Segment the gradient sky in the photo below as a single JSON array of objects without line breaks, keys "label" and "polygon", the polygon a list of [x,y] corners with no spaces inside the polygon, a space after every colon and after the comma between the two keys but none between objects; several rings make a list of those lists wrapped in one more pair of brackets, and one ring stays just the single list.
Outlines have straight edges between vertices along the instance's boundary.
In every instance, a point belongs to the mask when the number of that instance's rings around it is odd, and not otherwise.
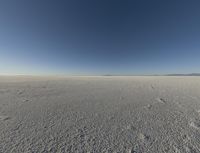
[{"label": "gradient sky", "polygon": [[200,0],[100,0],[0,0],[0,74],[57,74],[92,75],[115,74],[125,75],[128,74],[154,74],[177,73],[185,73],[200,72]]}]

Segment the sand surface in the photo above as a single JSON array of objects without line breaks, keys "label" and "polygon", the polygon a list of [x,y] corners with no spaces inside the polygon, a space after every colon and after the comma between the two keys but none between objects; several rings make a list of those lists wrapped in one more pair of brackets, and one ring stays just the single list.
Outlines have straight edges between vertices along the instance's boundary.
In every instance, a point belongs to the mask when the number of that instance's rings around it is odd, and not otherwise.
[{"label": "sand surface", "polygon": [[65,77],[7,77],[0,77],[0,152],[3,153],[45,153],[49,152],[90,153],[163,153],[200,153],[200,77],[163,77],[159,76],[155,77]]}]

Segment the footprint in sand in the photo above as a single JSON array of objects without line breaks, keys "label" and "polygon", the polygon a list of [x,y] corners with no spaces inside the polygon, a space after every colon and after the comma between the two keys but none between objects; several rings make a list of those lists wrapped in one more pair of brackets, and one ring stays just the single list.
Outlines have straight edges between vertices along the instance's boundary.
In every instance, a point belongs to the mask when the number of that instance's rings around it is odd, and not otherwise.
[{"label": "footprint in sand", "polygon": [[28,100],[30,99],[24,99],[21,101],[26,102],[30,101]]},{"label": "footprint in sand", "polygon": [[130,130],[135,131],[137,130],[136,127],[135,127],[131,125],[127,125],[125,128],[126,130]]},{"label": "footprint in sand", "polygon": [[147,109],[151,109],[153,107],[151,106],[153,105],[149,104],[144,107]]},{"label": "footprint in sand", "polygon": [[147,135],[142,133],[139,133],[138,137],[141,142],[144,143],[148,142],[150,140],[150,136]]},{"label": "footprint in sand", "polygon": [[176,102],[176,105],[181,108],[182,108],[182,106],[180,102]]},{"label": "footprint in sand", "polygon": [[186,146],[185,147],[184,146],[186,153],[197,153],[197,151],[193,148],[190,146]]},{"label": "footprint in sand", "polygon": [[176,153],[181,153],[180,149],[175,146],[173,146],[173,151]]},{"label": "footprint in sand", "polygon": [[10,119],[10,117],[9,116],[1,115],[0,116],[0,121],[5,121]]},{"label": "footprint in sand", "polygon": [[23,89],[19,90],[21,89],[17,90],[17,94],[20,95],[24,95],[25,94],[25,90]]},{"label": "footprint in sand", "polygon": [[151,84],[151,89],[154,90],[156,88],[152,85]]},{"label": "footprint in sand", "polygon": [[200,116],[200,110],[197,110],[197,112]]},{"label": "footprint in sand", "polygon": [[139,145],[135,145],[134,147],[129,149],[128,152],[129,153],[142,153],[142,150]]},{"label": "footprint in sand", "polygon": [[119,97],[120,100],[124,100],[125,98],[122,96]]},{"label": "footprint in sand", "polygon": [[0,89],[0,94],[3,94],[9,92],[9,90],[4,89]]},{"label": "footprint in sand", "polygon": [[134,146],[134,147],[129,149],[128,152],[129,153],[143,153],[144,151],[144,147],[143,146],[146,142],[147,144],[149,140],[150,142],[150,136],[147,135],[142,133],[139,133],[138,135],[139,143]]},{"label": "footprint in sand", "polygon": [[156,101],[160,103],[165,104],[167,101],[165,99],[161,98],[156,98]]},{"label": "footprint in sand", "polygon": [[190,122],[189,125],[194,128],[198,130],[200,129],[200,121],[194,120]]},{"label": "footprint in sand", "polygon": [[21,95],[25,92],[19,90],[17,94],[20,95]]}]

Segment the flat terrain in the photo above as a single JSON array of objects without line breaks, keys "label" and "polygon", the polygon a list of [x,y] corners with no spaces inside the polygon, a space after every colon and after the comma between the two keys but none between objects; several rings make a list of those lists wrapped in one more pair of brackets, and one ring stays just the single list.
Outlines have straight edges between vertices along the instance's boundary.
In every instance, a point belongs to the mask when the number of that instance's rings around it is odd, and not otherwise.
[{"label": "flat terrain", "polygon": [[3,153],[41,153],[53,152],[86,153],[110,153],[114,152],[125,153],[200,153],[200,77],[177,77],[173,76],[163,77],[160,76],[150,77],[89,77],[11,77],[2,76],[0,79],[0,152]]}]

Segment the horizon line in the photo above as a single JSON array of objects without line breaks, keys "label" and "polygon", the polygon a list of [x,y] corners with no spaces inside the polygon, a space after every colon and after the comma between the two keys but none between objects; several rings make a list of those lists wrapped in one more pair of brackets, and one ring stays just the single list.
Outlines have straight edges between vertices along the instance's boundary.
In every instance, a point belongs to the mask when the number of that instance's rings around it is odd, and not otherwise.
[{"label": "horizon line", "polygon": [[27,77],[25,76],[30,77],[48,77],[46,76],[51,77],[77,77],[75,76],[79,77],[84,76],[82,77],[87,77],[92,76],[90,77],[101,76],[105,77],[118,76],[200,76],[200,73],[168,73],[166,74],[101,74],[97,75],[93,74],[94,75],[90,74],[81,74],[83,75],[79,74],[0,74],[0,76],[18,76]]}]

